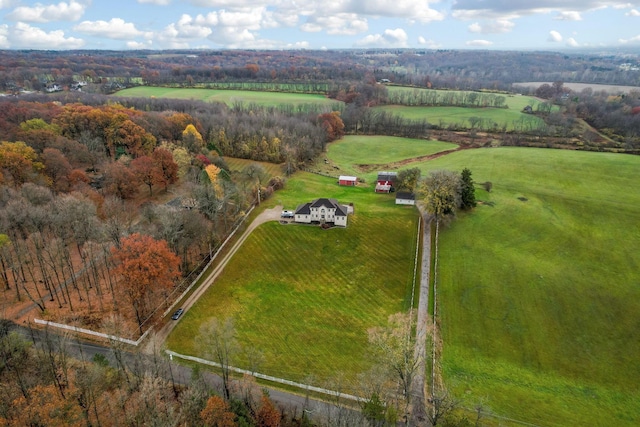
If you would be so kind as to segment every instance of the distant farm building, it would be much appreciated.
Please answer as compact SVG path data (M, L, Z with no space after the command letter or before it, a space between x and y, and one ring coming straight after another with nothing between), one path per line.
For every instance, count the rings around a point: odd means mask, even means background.
M341 175L339 178L339 185L344 186L356 186L357 181L357 177L353 176L349 176Z
M329 224L346 227L347 225L347 215L349 211L348 206L340 205L336 199L320 198L299 206L295 212L295 222L308 224L312 223Z
M394 202L398 205L415 205L415 195L414 193L406 192L399 192L397 193L396 194L396 202Z
M394 184L397 178L397 172L379 172L378 175L375 190L376 193L387 193L395 191Z

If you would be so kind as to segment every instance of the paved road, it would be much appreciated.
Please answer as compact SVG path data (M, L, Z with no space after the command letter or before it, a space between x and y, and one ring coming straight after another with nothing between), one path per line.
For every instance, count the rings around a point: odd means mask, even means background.
M298 416L304 411L312 418L321 420L332 419L343 419L342 425L361 425L362 417L359 411L346 405L353 403L344 400L328 402L317 400L303 394L295 394L260 385L260 390L266 390L271 398L278 407ZM53 344L56 350L63 341L68 354L80 360L91 361L96 354L100 354L106 358L113 367L118 366L114 349L108 346L79 340L75 337L71 338L53 330L31 329L12 323L8 330L17 332L38 346L48 338ZM124 365L132 372L138 372L142 369L156 369L165 380L172 381L178 385L188 385L192 377L192 369L187 366L170 362L164 357L159 359L152 354L145 354L120 350L119 354ZM222 379L217 375L205 370L200 370L207 385L213 390L222 393Z

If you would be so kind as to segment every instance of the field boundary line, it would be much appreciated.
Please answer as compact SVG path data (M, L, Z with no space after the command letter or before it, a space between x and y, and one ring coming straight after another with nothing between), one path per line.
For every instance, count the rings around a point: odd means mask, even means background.
M182 301L187 294L208 270L213 262L216 260L218 255L239 229L240 227L246 220L255 208L255 205L252 205L250 209L234 229L227 237L211 257L207 264L198 275L179 297L175 299L173 303L164 312L162 317L166 316L175 308L178 303Z
M139 339L135 341L125 338L120 337L113 335L94 331L87 329L69 325L57 323L36 318L33 319L36 324L49 326L61 329L69 330L78 333L86 334L99 337L122 342L130 345L137 346L145 339L147 335L154 327L147 329Z
M543 426L536 424L531 423L524 421L511 418L494 414L490 412L481 412L482 415L491 418L496 418L498 419L516 423L530 427L543 427ZM466 407L462 407L462 410L463 409L470 412L477 412L475 411L477 410Z
M343 398L359 402L364 402L368 400L364 398L353 395L309 385L267 375L252 371L230 366L227 366L228 369L236 373L247 374L255 377L261 379L286 385L335 397ZM190 361L215 367L222 368L222 364L208 360L193 356L185 355L169 350L164 351L169 355L171 360L175 357Z

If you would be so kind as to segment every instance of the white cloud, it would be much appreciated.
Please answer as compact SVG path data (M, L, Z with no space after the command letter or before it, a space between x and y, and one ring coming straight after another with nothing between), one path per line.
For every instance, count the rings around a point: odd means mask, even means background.
M134 24L125 22L122 18L113 18L109 21L84 21L74 27L73 30L93 36L124 40L142 36L149 38L152 34L137 30Z
M14 1L12 0L0 0L0 9L7 8L11 6Z
M184 38L194 39L203 38L209 36L212 32L211 28L205 25L201 22L197 22L197 17L195 20L189 15L183 14L177 23L170 25L174 25L178 35Z
M488 46L493 45L493 42L486 40L477 39L477 40L466 41L468 42L464 43L468 46L480 47L484 47Z
M369 35L356 42L356 46L379 47L407 47L407 43L408 37L405 31L401 28L385 30L383 34L377 34Z
M640 42L640 35L627 39L618 39L619 43L624 44Z
M357 14L348 14L338 14L331 17L310 17L308 21L300 27L302 31L315 32L325 31L331 35L353 35L365 32L368 30L368 20L360 18Z
M553 30L549 32L549 36L548 41L553 42L561 42L563 39L562 35L558 32L554 30Z
M158 5L162 6L170 4L171 0L136 0L139 2L137 3L146 4L151 4Z
M489 23L482 25L477 22L472 24L468 27L470 32L475 33L491 34L506 33L511 31L515 25L514 23L506 19L498 19Z
M84 40L72 37L65 37L63 30L56 30L47 32L39 28L31 26L25 23L19 22L13 27L9 29L9 41L12 48L43 49L76 49L84 46Z
M579 45L579 43L572 37L571 37L567 39L566 44L571 47L578 47Z
M139 49L148 49L152 48L152 44L153 44L151 40L148 40L143 42L131 41L127 42L126 45L128 49L136 50Z
M359 14L378 17L393 17L402 18L423 23L444 20L443 13L431 8L428 1L424 0L419 1L411 0L377 0L357 1L353 1L337 2L338 3L344 3L345 7L345 11ZM321 7L327 2L319 2Z
M9 29L8 25L0 25L0 48L5 49L6 49L10 48L10 44L8 39L9 35Z
M79 20L84 13L87 5L73 0L69 3L63 2L46 6L38 3L31 7L23 6L17 8L6 17L10 20L24 22L36 22L41 23L59 21L74 21Z
M581 15L579 12L573 11L562 11L554 18L555 20L574 21L581 21L582 19Z
M244 7L248 7L265 6L265 0L188 0L187 2L197 6L209 8L213 8L236 7L240 8ZM277 0L275 3L278 4Z
M307 49L310 47L309 42L305 41L300 42L290 43L289 43L285 45L285 49Z
M430 39L425 39L424 37L420 36L418 38L418 44L421 45L425 46L431 49L437 49L442 47L442 45Z
M624 14L627 16L631 16L636 17L640 16L640 12L636 9L631 9L628 13Z

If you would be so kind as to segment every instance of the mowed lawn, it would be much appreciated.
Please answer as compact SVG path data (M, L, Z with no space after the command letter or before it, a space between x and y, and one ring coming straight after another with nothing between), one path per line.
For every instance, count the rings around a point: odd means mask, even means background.
M361 165L384 165L394 162L398 162L457 148L456 144L440 141L384 136L347 136L328 145L326 157L339 166L342 171L357 174L361 174ZM375 179L377 170L365 175L372 180Z
M478 191L478 197L491 204L480 204L471 214L462 214L441 233L439 259L439 303L444 346L442 362L445 382L453 393L471 408L480 402L496 414L543 426L575 425L614 426L632 426L640 424L640 315L640 210L640 188L637 184L640 156L520 148L493 148L457 152L422 165L422 170L471 168L476 183L492 181L493 192Z
M375 109L383 111L409 119L414 120L426 120L430 124L443 127L451 125L455 125L466 128L471 128L471 118L478 118L490 124L495 124L497 128L506 127L507 130L520 129L535 129L544 123L541 119L532 115L523 113L519 110L513 109L493 108L444 107L387 105L375 107Z
M367 344L367 328L385 324L389 315L410 308L418 222L416 208L395 205L393 196L375 194L370 189L361 187L352 188L338 187L334 179L300 172L288 181L286 189L277 192L262 206L269 207L279 204L288 209L295 209L296 205L318 197L336 197L341 203L354 203L355 214L349 216L348 227L323 230L316 226L282 225L277 222L266 223L256 229L236 254L213 286L185 315L168 339L168 348L182 353L204 356L204 350L198 346L196 336L202 323L212 317L224 318L231 317L235 320L238 338L244 349L261 352L265 358L256 371L287 379L324 385L337 381L351 391L358 375L370 367ZM248 355L243 353L234 364L249 368Z
M275 106L284 104L301 105L315 104L330 107L341 103L338 101L329 99L323 95L311 94L289 93L261 91L226 90L187 88L174 88L143 86L139 86L118 91L115 95L125 97L149 97L194 100L209 102L220 102L231 106L236 103L251 104L256 104L262 106Z

